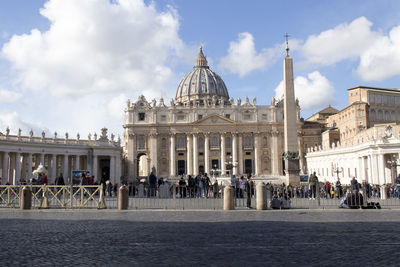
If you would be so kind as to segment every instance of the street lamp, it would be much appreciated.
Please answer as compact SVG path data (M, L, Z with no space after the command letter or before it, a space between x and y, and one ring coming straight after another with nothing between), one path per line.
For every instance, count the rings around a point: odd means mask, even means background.
M333 168L334 173L336 173L338 180L339 178L339 173L343 172L340 170L339 169L338 163L337 162Z
M398 159L397 155L395 154L393 154L391 159L386 162L390 165L391 169L392 179L392 183L394 183L396 182L397 174L397 166L400 166L400 164L397 163Z
M229 156L229 159L226 163L225 161L226 167L226 168L230 173L231 178L233 175L233 169L237 167L238 162L237 161L233 162L232 160L232 156Z

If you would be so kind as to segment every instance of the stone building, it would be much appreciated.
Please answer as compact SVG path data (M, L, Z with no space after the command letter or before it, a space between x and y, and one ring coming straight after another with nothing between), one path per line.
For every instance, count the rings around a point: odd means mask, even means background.
M56 176L63 174L66 183L73 170L85 170L90 171L91 175L95 176L95 180L99 181L103 178L109 180L113 183L119 183L122 171L121 159L122 153L122 148L119 140L115 140L112 134L110 140L107 135L107 129L103 128L102 133L98 139L97 134L87 136L89 138L83 141L78 134L75 139L70 139L67 132L64 138L60 138L55 132L53 137L46 137L44 131L40 137L36 137L31 129L29 136L22 136L20 129L17 135L10 135L10 129L6 130L5 134L0 134L0 150L1 184L18 184L22 181L29 181L32 177L32 171L42 164L48 171L48 179L50 184L54 182Z
M400 144L399 128L400 114L400 90L383 88L359 86L349 89L349 105L336 114L329 116L326 120L326 125L330 128L321 134L321 145L307 148L307 163L308 173L315 171L321 176L328 180L332 181L342 177L346 183L355 175L359 180L379 184L393 183L395 175L398 171Z
M219 176L238 175L250 173L258 177L280 178L284 179L284 164L282 158L284 150L284 112L283 101L272 100L270 105L257 105L255 97L251 102L247 96L244 100L230 98L228 89L221 77L210 69L201 48L193 70L183 77L177 88L176 97L166 104L163 99L148 101L141 95L133 104L128 100L125 111L124 138L124 151L126 159L126 176L131 180L139 176L146 176L153 170L160 176L172 179L181 174L196 175L202 173ZM296 137L301 128L299 117L300 109L297 102L292 109L297 125Z

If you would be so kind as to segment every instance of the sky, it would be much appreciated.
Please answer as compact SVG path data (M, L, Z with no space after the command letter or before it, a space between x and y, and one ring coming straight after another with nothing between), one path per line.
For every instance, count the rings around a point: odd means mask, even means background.
M133 102L142 94L149 100L163 98L167 104L173 98L180 80L191 71L201 45L212 70L221 76L227 87L231 98L257 98L257 104L269 106L272 97L282 98L283 61L285 54L284 34L289 33L290 54L294 61L295 94L299 99L302 117L306 118L331 104L339 110L348 105L347 89L359 85L389 88L400 88L400 1L381 0L377 1L359 0L347 1L315 0L291 1L173 0L156 1L135 0L1 0L0 5L0 132L4 132L8 126L13 134L21 127L23 135L28 135L31 128L36 136L40 136L43 130L51 138L56 131L61 138L68 132L71 139L79 133L82 139L89 134L99 133L103 126L116 135L123 135L124 111L128 98Z

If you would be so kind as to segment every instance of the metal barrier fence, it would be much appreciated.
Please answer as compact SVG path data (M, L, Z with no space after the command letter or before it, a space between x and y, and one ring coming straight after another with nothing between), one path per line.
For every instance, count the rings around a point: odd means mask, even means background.
M45 209L50 208L70 208L68 209L77 208L106 208L104 200L102 187L101 185L83 186L65 186L43 185L0 185L0 207L18 208L20 205L21 193L24 186L30 188L32 195L32 208L41 208Z
M400 208L400 194L395 194L396 191L390 191L387 186L375 187L375 191L370 190L366 187L361 187L358 192L353 192L348 187L339 194L328 194L317 186L315 195L303 194L293 191L277 187L273 187L266 185L266 205L269 210L279 202L279 208L312 209L332 209L340 206L351 208L372 208L376 207L389 208ZM219 186L216 191L212 188L202 189L192 188L166 184L158 188L140 187L134 192L130 192L129 201L129 209L175 209L179 210L192 209L223 210L224 186ZM118 192L107 192L101 185L87 186L26 185L32 191L32 208L62 208L66 209L87 208L105 208L116 209L118 205ZM0 185L0 207L16 208L20 207L21 192L24 185ZM257 205L257 193L255 189L251 190L249 199L247 191L234 188L234 198L235 208L240 209L246 208L249 204L254 209Z

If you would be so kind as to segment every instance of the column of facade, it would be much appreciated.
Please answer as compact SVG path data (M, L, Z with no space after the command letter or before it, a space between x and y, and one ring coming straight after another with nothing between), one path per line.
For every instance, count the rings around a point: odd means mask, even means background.
M261 158L260 160L259 142L259 135L260 134L256 133L254 135L254 163L255 169L254 173L256 176L260 174L260 166Z
M193 134L193 167L193 175L195 176L199 174L198 154L198 138L197 134Z
M210 175L210 170L209 163L210 165L209 152L209 133L206 133L204 136L204 150L205 172L206 173L209 175Z
M51 178L54 179L57 177L57 155L55 154L52 155L51 166Z
M385 174L385 169L384 154L379 154L378 156L378 160L379 182L381 185L386 183Z
M14 186L15 185L19 183L21 175L21 154L22 153L18 152L17 151L16 156L15 163L16 161L15 173L13 181Z
M117 179L115 176L115 156L113 155L111 156L110 157L110 183L111 181L114 185L116 183Z
M279 155L279 150L278 137L278 133L277 131L273 131L272 134L272 158L272 174L277 175L279 175L279 160L281 159L281 155Z
M241 133L240 133L238 137L239 141L238 140L239 146L238 165L239 169L238 167L239 176L240 175L244 173L243 166L243 137Z
M226 174L226 167L225 163L226 155L226 150L225 135L223 132L221 135L221 156L220 154L221 160L221 176L225 176Z
M136 139L136 135L134 134L129 134L128 141L128 145L129 149L128 150L128 171L127 169L128 174L128 178L129 180L133 180L136 179L137 173L137 167L136 150L137 146Z
M6 184L8 180L8 173L9 165L8 167L9 157L9 153L7 152L3 152L3 156L2 169L2 177L1 184Z
M151 166L150 170L153 170L153 166L155 169L157 174L159 170L158 169L158 135L159 134L155 133L151 135Z
M95 181L101 182L99 181L101 181L100 176L99 178L97 174L98 168L98 159L97 155L93 155L92 160L93 158L92 171L92 177L94 177Z
M191 137L189 133L187 136L187 169L186 173L189 175L193 174L192 173L192 146Z
M27 171L27 179L29 182L31 178L32 180L32 153L29 153L28 156Z
M68 178L71 178L68 171L68 156L66 153L63 157L63 176L65 181L68 181Z
M175 146L176 148L175 141L175 134L173 133L171 133L170 138L170 177L175 177L176 175L176 161L175 157L176 155Z
M232 161L233 167L232 172L233 170L233 175L237 176L238 174L238 166L237 149L237 133L233 133L232 136Z

